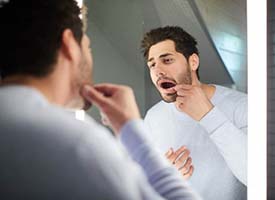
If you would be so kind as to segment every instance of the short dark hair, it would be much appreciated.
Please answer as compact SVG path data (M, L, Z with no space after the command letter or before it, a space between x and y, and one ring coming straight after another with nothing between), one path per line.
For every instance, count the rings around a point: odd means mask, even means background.
M152 46L160 42L167 40L172 40L175 44L175 50L180 53L184 55L187 60L188 60L190 56L194 53L198 55L199 55L199 52L196 46L197 42L195 38L193 37L179 26L167 26L163 27L160 27L152 30L146 33L145 34L141 43L141 48L145 59L149 59L148 58L149 51L151 47ZM198 71L197 69L197 74L199 78L199 76Z
M56 63L57 53L61 45L62 38L62 34L65 29L69 29L72 31L76 41L80 44L83 34L83 24L80 18L81 11L76 1L74 0L11 0L7 1L0 1L0 25L1 29L0 34L0 70L2 78L12 75L29 75L37 77L42 77L48 75L53 69L53 65Z

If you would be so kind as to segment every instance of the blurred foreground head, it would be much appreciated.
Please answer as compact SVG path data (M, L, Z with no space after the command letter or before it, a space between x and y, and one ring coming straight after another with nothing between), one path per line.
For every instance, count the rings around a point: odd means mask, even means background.
M17 79L13 77L30 77L38 80L53 76L57 71L60 76L60 81L64 79L63 83L67 82L66 86L69 93L67 98L64 102L64 106L79 107L83 107L84 103L83 98L78 94L83 83L91 83L92 67L92 58L89 46L90 41L86 35L84 29L85 25L80 17L81 11L75 0L10 0L8 1L0 1L0 24L1 28L0 35L0 67L1 77L4 81L7 79Z

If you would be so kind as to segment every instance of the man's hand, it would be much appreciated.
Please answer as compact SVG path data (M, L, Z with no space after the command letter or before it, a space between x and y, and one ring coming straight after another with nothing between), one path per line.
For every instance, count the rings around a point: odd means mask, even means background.
M126 86L121 85L109 84L99 84L94 86L86 85L83 87L82 94L85 99L94 104L98 106L101 112L104 116L104 124L110 126L116 134L118 134L123 125L129 120L134 119L140 119L140 114L135 99L134 94L131 88Z
M209 99L207 97L200 85L200 83L194 70L191 72L192 78L192 85L183 84L175 86L174 90L175 89L178 95L175 102L177 109L183 112L184 112L194 119L194 120L199 121L213 108L213 106Z
M175 166L182 175L185 180L189 179L192 175L194 171L194 168L192 164L192 158L188 156L190 156L190 151L184 146L183 146L178 149L178 150L174 152L175 151L171 148L167 151L165 155L168 160L169 160L171 164Z

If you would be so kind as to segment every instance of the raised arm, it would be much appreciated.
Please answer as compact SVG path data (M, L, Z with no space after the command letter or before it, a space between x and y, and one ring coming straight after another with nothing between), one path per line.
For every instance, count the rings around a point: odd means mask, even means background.
M175 169L169 165L165 158L160 156L146 136L148 135L147 131L140 117L139 113L132 90L128 87L109 84L95 85L95 89L91 87L86 87L83 95L90 101L96 104L108 119L109 125L114 130L115 134L119 137L131 156L142 168L152 188L158 193L160 197L167 199L200 199L184 182ZM140 191L146 192L141 196L145 197L148 196L146 188L144 188Z
M215 107L198 123L205 128L213 142L215 143L219 150L221 154L224 158L232 172L244 185L247 185L247 102L245 98L239 100L236 104L234 112L234 121L238 123L238 126L228 119L228 117L216 107Z

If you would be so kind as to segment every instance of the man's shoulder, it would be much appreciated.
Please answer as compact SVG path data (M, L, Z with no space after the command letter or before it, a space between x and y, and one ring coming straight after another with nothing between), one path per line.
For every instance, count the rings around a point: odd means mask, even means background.
M11 109L15 102L11 97L11 95L6 96L4 101L0 101L0 110L4 112L0 112L1 139L9 140L11 144L20 141L20 144L26 144L23 146L39 146L45 150L46 153L53 144L61 149L74 149L76 150L85 146L89 149L93 149L93 152L101 152L102 146L106 144L108 147L113 148L115 141L111 134L109 134L108 130L91 118L86 121L81 121L76 119L74 111L66 110L58 106L53 105L38 98L30 92L24 94L27 98L21 101L20 106L14 106L18 109ZM15 97L19 98L20 95Z
M227 103L227 104L231 102L231 103L235 105L240 103L242 104L246 104L247 102L247 94L237 90L222 86L218 85L216 85L216 88L218 93L218 97L220 101L220 102Z
M3 150L0 156L4 159L4 170L6 165L18 174L23 176L32 174L34 178L31 181L34 185L42 183L45 190L58 192L63 190L54 190L61 187L73 188L74 192L78 191L92 198L98 196L97 200L104 196L103 186L113 187L116 179L123 177L123 173L119 171L121 166L119 163L123 163L124 157L111 134L108 134L107 130L90 118L88 122L76 120L73 112L65 110L57 106L51 105L29 92L16 95L14 92L12 95L1 95L4 99L0 99L0 125L1 129L0 140L0 145ZM116 177L111 174L108 166L120 173ZM22 186L15 178L12 180L8 177L16 187ZM94 193L87 189L87 183L95 187ZM17 102L12 98L13 96L19 100L25 97L20 103L20 105L13 105ZM19 162L21 166L29 166L31 163L31 167L25 167L17 168ZM117 194L112 195L118 200ZM9 152L9 156L2 153ZM57 181L55 177L61 177Z
M247 124L247 111L248 107L247 94L244 93L236 90L220 86L218 86L217 89L219 94L216 96L218 96L216 100L215 105L223 112L224 112L232 121L233 119L240 128L243 124Z
M2 131L20 132L30 137L50 137L58 139L66 139L63 141L73 140L77 137L84 135L92 131L97 132L101 129L97 123L93 120L89 120L89 123L83 122L76 119L74 112L64 109L58 106L53 105L47 102L43 96L31 89L17 87L1 88L0 93L1 100L0 104L0 108L2 112L0 114L0 124L2 128ZM20 99L20 105L18 102Z

